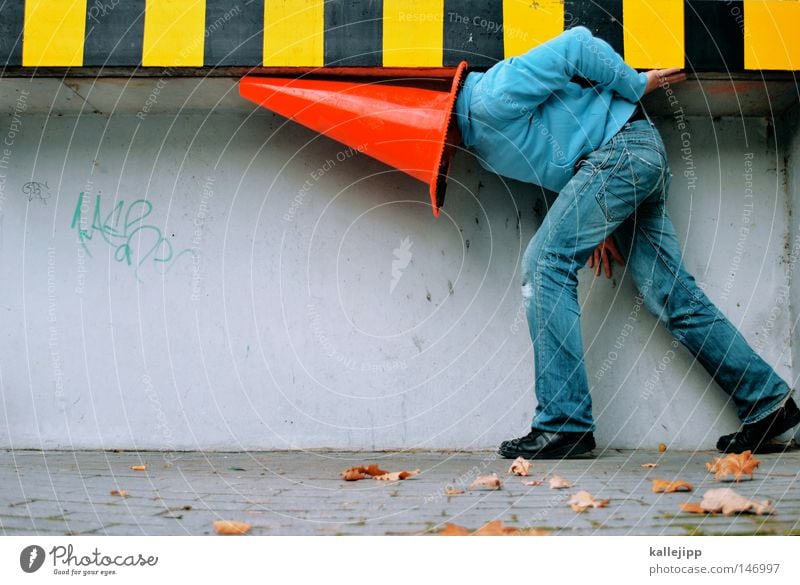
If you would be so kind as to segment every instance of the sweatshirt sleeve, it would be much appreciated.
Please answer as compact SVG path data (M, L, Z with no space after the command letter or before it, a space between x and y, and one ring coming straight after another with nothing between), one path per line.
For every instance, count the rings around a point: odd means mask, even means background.
M513 57L503 61L488 70L481 81L482 104L488 113L500 119L509 119L528 114L556 91L564 87L575 76L583 77L613 91L631 102L637 101L643 96L647 82L646 73L638 73L623 60L607 42L593 36L587 28L580 26L571 29L518 57Z

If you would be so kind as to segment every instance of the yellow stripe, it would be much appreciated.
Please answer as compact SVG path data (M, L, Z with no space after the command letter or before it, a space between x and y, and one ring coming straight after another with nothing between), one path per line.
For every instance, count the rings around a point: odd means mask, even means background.
M800 23L800 2L793 0L776 1L772 0L744 0L744 32L745 69L760 69L769 70L782 69L793 70L800 69L800 37L797 32L798 23Z
M23 43L23 66L82 66L84 46L86 11L86 0L25 0L25 9Z
M504 57L509 57L519 55L534 47L539 45L563 32L564 26L564 0L539 0L535 2L528 0L503 0L503 11Z
M142 62L144 66L202 66L204 60L205 20L206 4L205 0L146 0Z
M684 0L623 0L623 13L625 60L631 67L644 68L667 68L676 67L683 68L685 64L684 33Z
M322 66L324 62L324 0L264 0L264 32L263 61L265 66Z
M443 62L444 0L383 0L383 66L426 66L441 67Z

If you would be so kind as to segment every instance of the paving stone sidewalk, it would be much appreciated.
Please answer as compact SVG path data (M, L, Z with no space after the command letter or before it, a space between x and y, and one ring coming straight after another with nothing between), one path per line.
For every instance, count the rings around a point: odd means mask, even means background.
M510 462L489 452L336 452L324 451L280 452L196 452L180 453L77 451L0 451L0 535L202 535L213 534L212 521L220 519L250 522L254 535L400 535L433 534L448 522L475 529L496 518L518 528L546 528L556 535L641 535L800 534L800 451L762 455L754 480L733 484L716 482L703 465L719 454L712 452L603 451L595 459L534 462L529 479L541 479L557 473L574 483L574 489L551 490L546 482L533 488L522 484L523 478L507 475ZM707 488L732 487L744 496L772 500L778 513L772 516L698 516L680 512L680 502L699 501ZM421 469L420 475L398 482L368 480L344 482L339 473L347 467L372 463L390 471ZM608 507L575 514L565 502L580 488L611 501ZM459 495L445 496L447 487L465 488L478 476L495 472L504 483L499 491L468 491ZM694 493L653 494L651 479L679 479L694 483ZM111 496L111 490L126 490L128 497ZM133 471L130 466L146 464L146 471ZM655 469L642 468L643 463L658 463Z

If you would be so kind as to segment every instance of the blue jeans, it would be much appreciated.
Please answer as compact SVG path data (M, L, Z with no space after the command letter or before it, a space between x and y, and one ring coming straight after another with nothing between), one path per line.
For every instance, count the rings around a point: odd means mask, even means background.
M578 270L585 265L594 249L611 233L626 262L626 267L647 307L696 358L731 397L740 419L746 424L756 422L778 409L791 391L788 385L758 356L734 326L706 296L683 266L678 239L665 207L670 177L664 145L656 128L647 119L627 123L612 140L580 161L573 179L563 188L524 253L522 264L522 293L534 349L535 387L538 403L531 427L545 431L580 432L594 430L588 381L585 369L579 320L580 310L577 296Z

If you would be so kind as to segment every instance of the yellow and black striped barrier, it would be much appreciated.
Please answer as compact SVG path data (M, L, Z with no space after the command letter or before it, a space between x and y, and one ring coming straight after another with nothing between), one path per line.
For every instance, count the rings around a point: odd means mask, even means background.
M584 25L609 42L636 68L683 67L698 71L800 70L800 0L265 0L9 0L0 4L0 61L7 67L344 67L449 67L466 58L473 67L486 67L500 59L519 54L570 27Z

